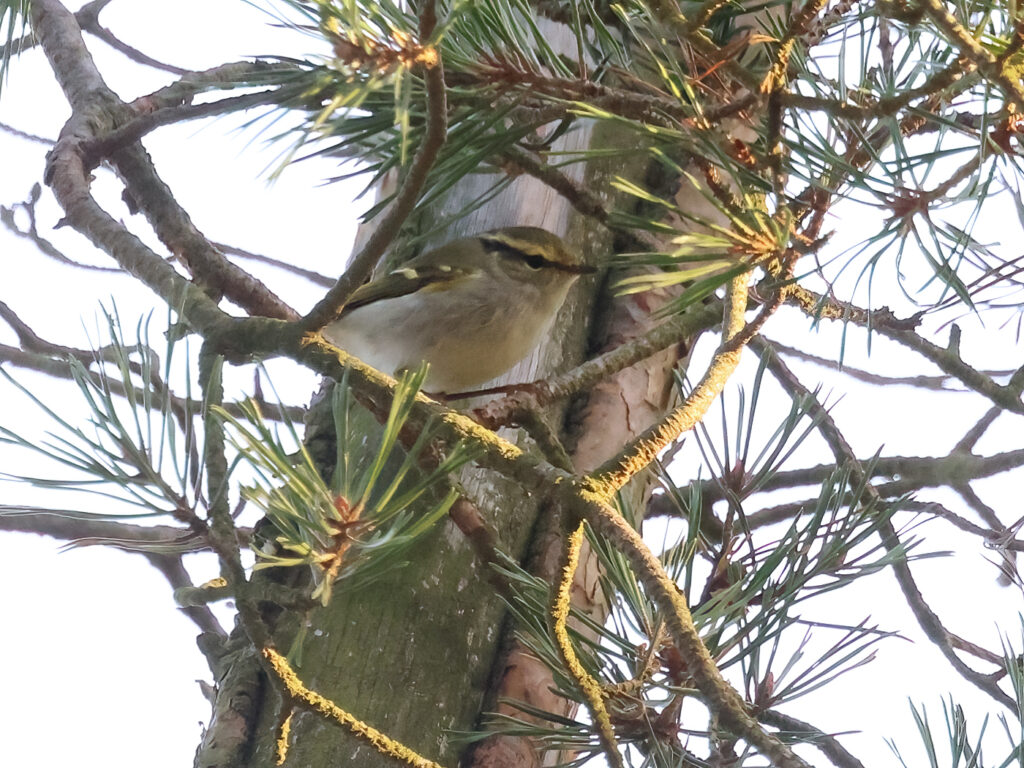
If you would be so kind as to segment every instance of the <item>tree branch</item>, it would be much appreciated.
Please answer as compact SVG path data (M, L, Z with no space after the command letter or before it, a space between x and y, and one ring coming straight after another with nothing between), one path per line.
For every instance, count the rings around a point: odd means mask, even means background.
M780 729L789 737L811 745L818 749L823 754L838 768L864 768L863 763L845 749L833 735L827 734L815 727L805 722L773 710L764 710L757 715L759 721Z
M27 201L11 207L0 206L0 221L12 234L25 239L34 244L38 251L60 263L77 268L91 271L121 273L120 269L108 266L85 264L71 259L38 232L36 217L35 206L39 199L40 187L36 183ZM24 211L29 220L28 228L23 230L17 224L15 220L15 208L19 208Z
M99 12L112 0L100 0L87 4L75 14L77 20L82 29L90 33L130 59L140 64L178 75L187 74L189 70L160 62L117 38L111 31L99 23Z
M143 555L150 563L165 576L173 589L193 585L181 561L182 553L209 551L209 546L193 530L171 526L141 526L83 515L75 511L0 505L0 530L44 535L66 542L75 547L101 545ZM182 609L202 631L221 636L227 635L211 611L204 606L190 606Z
M953 648L953 635L947 631L936 614L930 609L918 588L905 558L894 559L892 566L898 583L911 610L925 634L939 649L960 675L1000 703L1015 711L1015 703L996 684L991 677L979 673L960 660ZM762 342L758 347L758 351L766 361L769 370L791 396L805 398L812 404L812 413L819 421L819 430L829 445L838 463L849 468L854 482L864 485L868 499L881 501L881 496L871 483L858 459L826 409L821 406L817 399L792 373L766 343ZM895 529L888 520L880 522L881 539L889 552L898 552L901 545Z
M597 485L603 488L608 498L627 483L635 474L649 465L660 451L701 420L737 366L746 337L743 325L748 296L749 270L732 279L726 298L722 344L701 379L683 403L659 423L638 437L615 457L600 467L592 476Z
M190 529L164 525L142 526L102 519L70 510L61 510L0 504L0 530L44 535L80 546L103 544L130 552L148 552L179 553L209 551L209 546Z
M133 111L107 87L87 51L76 18L55 0L40 0L31 4L33 27L72 109L72 115L48 158L46 179L67 214L66 221L116 259L124 268L157 292L167 303L194 321L197 312L205 316L204 322L213 322L213 311L220 312L206 299L200 299L201 290L185 284L174 270L103 210L90 195L90 174L92 164L83 149L84 144L131 119ZM207 284L206 290L218 300L222 294L254 313L287 318L297 316L259 281L231 264L203 238L156 172L140 144L116 152L111 158L134 201L142 207L161 240L193 269L200 280Z
M214 242L213 246L225 254L237 256L241 258L269 265L288 273L304 278L315 285L328 288L335 284L335 280L320 273L297 266L291 263L222 243Z
M301 321L303 328L311 331L318 330L337 318L354 291L366 281L379 260L398 233L401 226L414 208L426 183L429 172L447 138L447 101L443 65L438 52L436 63L424 70L427 122L422 142L411 163L407 174L388 209L360 252L353 257L347 270L327 293ZM435 0L427 0L422 5L419 18L419 42L424 45L433 33L436 25Z
M46 179L66 214L65 221L114 258L122 268L153 290L170 306L201 327L212 328L229 319L204 292L177 274L175 270L99 206L90 193L90 170L84 163L79 144L81 140L95 137L98 128L112 127L108 111L121 102L105 85L85 47L73 16L56 0L34 0L31 6L33 27L72 108L72 115L48 158Z
M945 384L956 377L950 374L935 376L924 375L910 376L887 376L850 366L838 361L806 352L796 347L783 344L775 339L769 340L779 355L794 358L834 370L856 380L880 386L903 385L938 391L957 391L944 388ZM980 373L991 378L1000 377L1007 377L1013 374L1013 368L1003 370L987 370ZM1003 409L995 409L997 413L1001 413Z
M188 103L156 108L142 113L118 128L83 144L83 151L92 162L111 155L136 142L150 132L161 126L249 109L256 106L282 103L302 92L302 87L281 87L199 104ZM133 104L144 103L145 96Z
M916 352L971 389L986 397L1000 407L1013 413L1024 414L1024 407L1019 390L1008 386L999 385L988 376L965 363L960 357L958 349L940 347L917 334L912 328L917 322L917 318L906 321L897 320L887 309L872 312L847 303L828 298L802 287L798 287L787 296L787 303L798 307L811 317L846 321L878 333Z

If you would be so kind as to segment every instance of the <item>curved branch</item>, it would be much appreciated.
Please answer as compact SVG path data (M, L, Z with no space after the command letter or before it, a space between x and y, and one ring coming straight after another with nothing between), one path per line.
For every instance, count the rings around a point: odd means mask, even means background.
M76 546L102 545L142 555L165 576L172 588L191 587L192 582L181 561L181 553L209 551L209 546L191 530L172 526L140 526L127 523L82 516L72 511L0 505L0 530L49 536ZM223 637L227 634L207 606L189 606L182 609L201 631Z
M423 140L412 161L407 174L387 211L361 251L353 257L347 270L327 293L301 321L303 329L318 330L337 318L351 295L368 277L398 232L402 224L414 208L424 187L430 170L447 138L447 102L443 67L439 53L435 64L425 69L426 106L427 120ZM420 10L419 35L421 44L425 44L436 27L436 12L434 0L427 0Z
M161 62L147 55L116 37L110 30L99 23L99 12L112 0L99 0L88 4L75 14L81 28L93 35L131 60L141 64L177 75L187 74L190 70Z
M105 83L85 47L81 30L72 14L56 0L37 0L31 4L32 25L54 72L72 108L72 115L48 158L46 179L67 215L66 222L85 235L191 321L215 324L214 313L222 314L198 287L188 285L174 270L103 210L90 194L92 159L87 157L83 145L131 119L132 111ZM297 315L262 283L235 266L216 251L194 225L157 174L142 146L137 144L114 153L111 160L119 172L133 201L141 207L160 239L191 268L215 301L223 295L255 314L291 319Z
M601 487L608 498L627 483L635 474L649 465L660 451L701 420L738 365L743 346L747 338L743 324L747 303L750 274L749 270L733 278L726 296L723 335L723 342L701 379L683 403L658 423L646 431L591 475L595 484Z
M1024 414L1024 403L1019 390L1009 386L999 385L990 377L965 363L956 348L943 348L922 337L913 330L919 320L917 316L909 320L898 320L886 309L872 312L850 304L826 297L803 287L796 287L787 297L787 303L797 306L810 317L846 321L871 330L917 352L949 375L959 380L966 386L991 400L995 404L1013 413Z
M1000 689L993 679L974 670L957 656L953 646L956 639L942 624L940 619L927 604L915 581L905 558L901 557L893 561L892 568L909 607L927 637L934 643L960 675L1012 711L1016 711L1015 701ZM817 399L793 374L767 344L763 344L759 352L766 361L768 369L791 396L805 398L811 405L811 412L819 421L819 430L831 449L838 463L849 468L853 481L863 485L868 499L880 501L881 496L871 483L858 459L826 409L821 406ZM896 531L889 520L880 521L879 529L884 546L891 552L898 551L901 545Z
M30 241L40 253L68 266L91 271L121 273L120 269L114 267L81 263L70 258L57 248L53 243L38 232L35 209L39 188L38 184L33 186L33 191L29 198L24 202L11 207L0 206L0 221L10 232L16 236ZM29 218L28 229L21 229L15 220L15 211L17 207L23 210Z
M173 268L104 210L90 194L90 172L80 151L80 141L94 137L98 128L111 120L106 113L113 107L123 111L123 104L105 85L82 40L81 32L73 16L56 0L35 0L31 5L33 27L55 74L72 108L72 115L48 158L46 179L66 214L64 223L69 224L114 258L123 269L146 285L172 307L200 327L213 329L229 319L203 291L180 276Z
M811 745L818 749L823 754L838 768L864 768L864 764L842 746L836 738L805 722L773 710L766 710L758 714L758 720L764 723L780 729L789 737Z

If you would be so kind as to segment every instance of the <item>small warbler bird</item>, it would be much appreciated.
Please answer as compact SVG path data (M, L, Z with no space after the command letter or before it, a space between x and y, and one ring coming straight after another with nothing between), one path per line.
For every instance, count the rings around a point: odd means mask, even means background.
M537 227L508 227L458 239L417 257L401 267L357 289L340 317L322 330L329 341L389 375L427 362L431 365L424 386L428 392L447 393L468 391L504 373L528 353L548 330L571 285L582 274L593 272L558 236Z

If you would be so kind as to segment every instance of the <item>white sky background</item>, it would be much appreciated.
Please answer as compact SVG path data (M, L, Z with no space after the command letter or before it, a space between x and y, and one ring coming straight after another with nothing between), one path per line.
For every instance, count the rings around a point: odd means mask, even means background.
M7 618L0 636L0 656L7 663L0 679L0 726L7 766L30 767L101 762L114 767L144 763L155 768L189 765L210 710L195 681L210 679L206 663L195 647L196 627L174 608L166 581L140 557L91 547L59 554L52 539L3 533L0 537L0 593ZM292 166L272 185L265 178L283 144L267 146L254 130L234 131L241 118L180 124L159 130L144 139L157 168L200 229L212 239L336 275L348 254L359 204L351 201L355 186L319 184L337 168L327 163ZM813 604L813 619L849 621L855 599L882 629L915 627L906 633L913 642L891 640L878 647L879 659L830 689L828 699L808 697L783 710L827 730L864 732L843 741L867 765L896 765L882 738L895 737L912 763L923 759L905 696L928 705L935 726L941 722L941 697L952 689L967 709L972 734L994 706L957 678L913 624L890 576L881 575L845 592L839 605ZM120 0L106 8L100 20L121 38L161 61L198 69L260 53L309 53L314 41L265 26L269 18L240 0L147 3L145 8ZM923 393L907 387L870 388L795 361L792 366L810 386L822 379L841 400L832 411L854 448L865 455L885 444L885 454L943 455L987 409L986 401L972 395ZM0 230L0 256L5 263L3 298L45 339L88 347L86 327L95 328L99 302L114 298L126 327L154 306L153 297L132 279L67 269L39 255L32 245ZM918 563L914 569L930 603L952 630L993 649L999 646L997 624L1019 644L1020 591L992 587L996 571L973 541L962 557ZM0 99L0 122L52 137L68 113L40 51L32 49L15 62ZM45 148L0 132L0 205L23 200L42 175ZM963 347L968 362L981 368L1012 368L1021 362L1011 327L1000 331L965 316ZM134 65L99 41L86 38L100 71L127 101L169 83L174 76ZM846 345L847 364L898 375L937 371L877 336L869 359L863 335L853 331ZM769 335L834 359L842 345L838 325L812 333L804 319L784 314L769 324ZM76 233L51 230L61 215L46 189L38 209L40 231L73 258L95 264L110 264ZM1021 515L1019 484L1007 475L977 485L1005 521ZM977 448L981 454L1020 446L1021 418L1004 415ZM0 401L4 423L28 432L40 426L21 399L4 386ZM144 233L141 217L130 218L111 173L99 170L96 187L111 212ZM55 403L67 402L72 387L16 370L14 374L40 396ZM317 292L275 273L272 288L301 311L312 305ZM301 404L316 385L311 375L283 373L273 383ZM0 484L0 503L74 504ZM930 521L926 551L958 547L965 537ZM874 305L903 305L899 294L882 295L892 282L890 266L876 275ZM797 460L810 464L832 461L822 442L811 440ZM194 558L192 572L197 581L217 575L213 558ZM680 459L679 478L692 477L696 454L692 439ZM997 217L1014 214L1002 206L984 231L998 233ZM748 352L743 366L748 382L757 360ZM711 345L704 343L695 356L695 365L707 360ZM0 323L0 343L14 343L13 334ZM156 304L155 329L163 324L166 312ZM714 433L719 422L717 407L708 423ZM3 471L17 466L5 451Z

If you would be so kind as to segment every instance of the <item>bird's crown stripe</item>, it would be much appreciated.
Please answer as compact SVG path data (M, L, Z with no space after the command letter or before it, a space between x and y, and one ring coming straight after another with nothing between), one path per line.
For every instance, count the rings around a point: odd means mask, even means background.
M482 236L480 239L484 245L499 252L511 252L516 255L529 256L534 256L542 258L545 262L554 263L547 255L547 251L541 247L522 241L507 239L503 237L494 235Z

